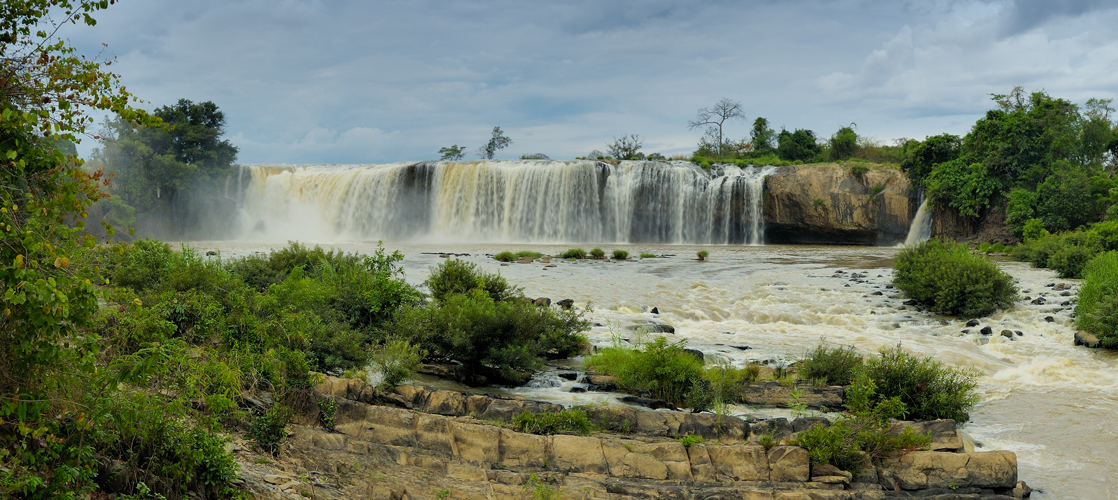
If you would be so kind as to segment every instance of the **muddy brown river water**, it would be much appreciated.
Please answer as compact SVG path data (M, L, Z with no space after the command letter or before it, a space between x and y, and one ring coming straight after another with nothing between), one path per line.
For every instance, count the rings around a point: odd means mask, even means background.
M672 339L687 339L689 347L742 364L748 361L791 362L822 340L837 345L852 345L865 354L898 344L911 353L932 356L948 364L979 368L984 374L979 383L982 400L963 429L982 450L1008 449L1018 454L1019 477L1038 490L1034 498L1067 499L1118 498L1118 427L1113 425L1118 409L1118 354L1073 346L1072 306L1060 304L1073 299L1078 283L1014 261L999 262L1017 280L1023 296L1046 296L1045 306L1020 300L1013 310L994 314L966 333L965 319L942 317L903 306L904 297L889 287L894 247L710 246L708 262L695 260L696 246L602 245L608 254L615 249L628 250L632 260L620 262L552 260L556 268L539 263L502 265L485 254L526 249L556 255L572 245L489 244L385 243L386 249L402 251L407 281L418 284L426 278L429 268L441 261L438 252L469 253L461 258L500 273L532 297L572 298L579 307L590 304L589 320L599 324L588 333L592 343L606 347L617 336L632 336L627 326L654 318L647 308L658 307L657 318L677 328ZM545 375L536 386L510 390L516 394L570 404L611 400L615 395L567 392L572 382L550 383ZM227 258L282 246L280 242L191 242L199 250L217 250ZM370 252L377 243L352 242L323 245L353 252ZM1068 282L1072 295L1062 296L1045 285ZM734 414L774 414L770 411L735 406ZM636 259L642 251L669 257ZM978 332L982 326L992 326L994 334L986 337ZM1003 330L1021 331L1011 339L998 334ZM866 277L852 280L852 272Z

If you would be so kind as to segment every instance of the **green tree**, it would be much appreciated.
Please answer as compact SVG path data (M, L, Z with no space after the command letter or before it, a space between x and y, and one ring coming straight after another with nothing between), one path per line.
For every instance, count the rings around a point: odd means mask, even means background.
M753 151L764 153L773 151L775 149L776 133L769 126L768 120L762 116L755 119L750 135Z
M778 146L777 151L778 155L782 160L789 161L810 161L821 153L821 148L817 141L813 131L804 129L798 129L792 132L782 129L778 136Z
M740 103L727 98L723 98L710 108L699 108L696 119L688 122L689 129L706 127L709 133L716 138L714 142L716 146L715 150L717 157L722 158L724 151L724 136L723 129L726 122L734 120L744 119L744 111Z
M497 151L511 145L512 141L498 126L493 128L491 137L487 144L479 148L478 152L479 158L492 160Z
M444 147L440 148L439 153L441 156L439 161L455 161L460 160L464 157L466 148L463 146L459 146L455 144L449 147Z
M858 136L851 126L847 126L839 129L831 138L829 142L832 160L841 160L850 158L856 153L858 146Z
M904 157L900 165L902 169L917 187L923 187L924 180L938 164L953 160L959 156L962 142L960 137L948 133L935 136L927 137L924 142L915 141L906 145Z

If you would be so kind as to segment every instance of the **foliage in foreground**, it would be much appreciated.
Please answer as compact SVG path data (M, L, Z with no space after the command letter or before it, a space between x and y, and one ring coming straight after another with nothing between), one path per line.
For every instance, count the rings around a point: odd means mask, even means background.
M1083 229L1059 234L1049 234L1046 230L1040 229L1026 236L1025 242L1014 248L1013 257L1018 260L1029 262L1033 267L1050 268L1056 271L1061 278L1081 278L1085 267L1089 261L1102 252L1118 250L1118 221L1108 220Z
M822 343L806 354L800 362L796 364L797 374L802 378L823 383L829 385L850 385L863 362L863 358L852 346L831 348Z
M1077 328L1097 336L1105 348L1118 348L1118 252L1110 251L1097 256L1086 265L1084 272L1084 281L1079 291L1075 312Z
M1010 308L1017 295L1017 289L1011 277L992 262L981 256L972 254L967 246L934 238L904 249L896 256L894 266L894 285L912 298L940 314L966 316L985 316L997 310Z
M584 366L614 377L621 386L648 390L652 397L664 400L680 406L692 407L694 403L693 389L701 378L703 362L692 354L685 351L686 339L676 343L669 342L665 337L660 336L636 348L629 348L619 344L602 350L584 360ZM707 409L701 406L698 410Z
M926 448L931 439L926 435L918 435L909 426L898 434L890 433L892 420L906 418L907 406L900 397L878 398L879 391L872 377L867 372L860 372L846 391L847 411L829 426L817 424L799 433L794 443L808 451L812 464L831 464L856 476L866 467L892 453Z

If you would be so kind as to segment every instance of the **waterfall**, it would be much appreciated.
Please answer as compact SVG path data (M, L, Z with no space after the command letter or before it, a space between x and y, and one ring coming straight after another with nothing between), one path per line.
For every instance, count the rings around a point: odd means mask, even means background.
M318 165L296 166L250 165L245 168L243 227L262 229L270 237L309 239L423 239L506 242L763 244L762 190L765 177L776 171L776 167L716 165L708 171L688 162L623 161L618 164L592 161L474 161L403 163L380 165Z
M920 243L927 240L931 237L933 217L933 212L928 206L928 201L922 193L921 196L921 202L917 212L912 222L907 236L904 245L908 246Z

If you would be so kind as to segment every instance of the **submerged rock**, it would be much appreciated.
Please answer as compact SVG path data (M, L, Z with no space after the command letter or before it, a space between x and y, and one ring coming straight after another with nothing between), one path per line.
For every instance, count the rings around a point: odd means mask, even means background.
M1101 341L1093 334L1079 330L1074 335L1074 345L1079 346L1081 345L1090 348L1097 348L1101 347Z

